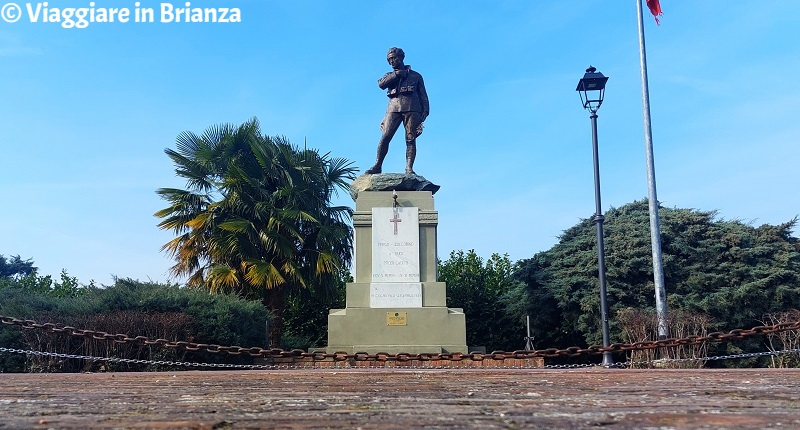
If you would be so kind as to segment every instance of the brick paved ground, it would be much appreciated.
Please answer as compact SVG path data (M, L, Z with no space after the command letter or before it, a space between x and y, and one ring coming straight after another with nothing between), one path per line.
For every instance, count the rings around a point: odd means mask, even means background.
M0 374L0 429L15 428L181 428L202 429L225 428L376 428L387 429L412 428L596 428L627 429L712 428L800 428L800 369L682 370L630 370L597 368L585 370L501 369L461 370L371 369L175 372L151 373L41 374Z

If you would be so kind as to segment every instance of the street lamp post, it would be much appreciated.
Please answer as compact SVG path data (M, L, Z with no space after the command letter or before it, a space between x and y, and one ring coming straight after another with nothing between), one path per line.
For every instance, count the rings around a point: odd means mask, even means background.
M604 217L602 211L600 188L597 129L597 112L603 101L605 86L608 79L594 67L590 66L576 88L580 95L584 108L589 110L592 128L593 161L596 210L594 218L597 234L599 283L600 287L600 297L603 347L609 347L609 334L608 311L606 296L605 260L603 230ZM604 351L602 365L608 367L614 364L611 351Z

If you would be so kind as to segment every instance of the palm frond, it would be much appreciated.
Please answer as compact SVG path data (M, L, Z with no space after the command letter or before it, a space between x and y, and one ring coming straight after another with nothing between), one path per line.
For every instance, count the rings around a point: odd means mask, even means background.
M188 157L171 149L166 149L165 153L172 159L175 166L175 171L178 176L187 179L187 184L190 188L206 192L214 187L216 173L208 163L197 157Z
M207 285L205 277L205 270L197 270L188 278L186 283L187 287L192 288L207 288Z
M211 267L207 277L207 281L211 292L214 293L235 289L240 283L236 269L224 264L219 264Z
M190 131L184 131L179 134L176 139L176 147L179 154L187 159L192 158L200 148L200 137Z
M247 270L245 274L245 279L253 285L270 289L275 289L285 284L286 280L280 272L271 262L260 260L251 260L247 262Z
M316 257L316 274L331 274L336 272L340 267L338 259L334 254L329 251L324 251L318 253Z
M218 227L223 230L236 233L244 233L253 226L250 221L242 219L234 219L219 223Z
M191 219L184 223L186 226L195 229L200 229L205 227L213 217L212 213L206 212L201 212Z

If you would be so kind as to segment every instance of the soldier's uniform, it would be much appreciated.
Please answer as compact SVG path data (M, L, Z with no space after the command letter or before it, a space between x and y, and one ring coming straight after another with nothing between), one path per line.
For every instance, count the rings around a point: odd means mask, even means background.
M382 135L378 145L378 155L376 164L365 173L380 173L383 160L388 150L388 145L401 123L404 124L407 148L406 153L407 164L406 169L406 174L413 174L413 164L416 154L416 138L422 131L422 124L429 113L429 101L422 76L408 66L403 66L403 68L386 73L378 82L379 88L387 90L389 102L385 116L381 124Z
M420 125L429 112L429 103L422 76L415 71L411 70L410 66L405 66L405 71L392 71L385 74L378 82L379 87L386 90L389 101L386 114L381 125L383 132L380 143L388 144L402 121L405 126L407 144L413 142L421 132Z

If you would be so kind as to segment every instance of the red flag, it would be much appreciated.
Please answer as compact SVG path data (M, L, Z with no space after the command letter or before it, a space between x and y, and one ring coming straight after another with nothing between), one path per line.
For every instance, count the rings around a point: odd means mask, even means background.
M663 16L659 0L646 0L646 3L651 13L654 17L657 24L660 25L659 16Z

